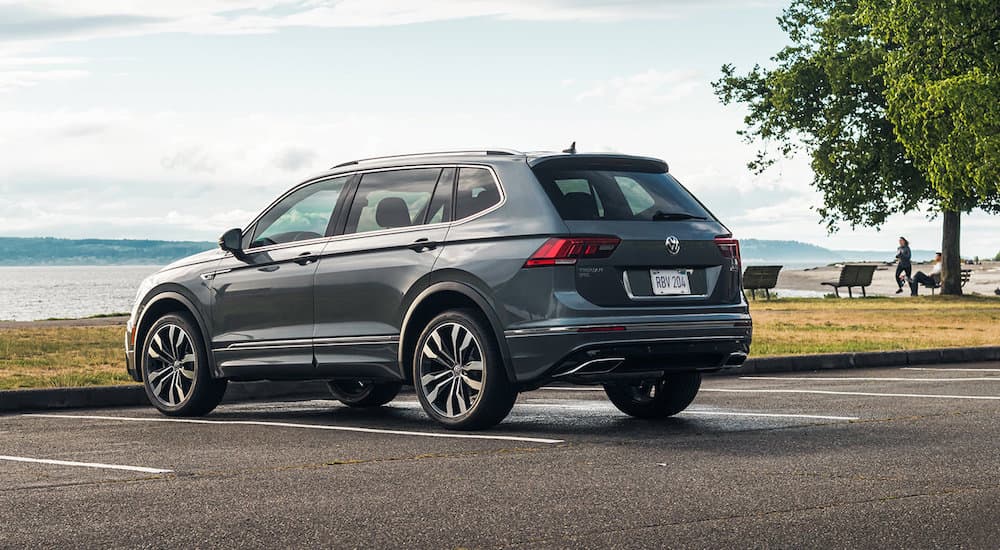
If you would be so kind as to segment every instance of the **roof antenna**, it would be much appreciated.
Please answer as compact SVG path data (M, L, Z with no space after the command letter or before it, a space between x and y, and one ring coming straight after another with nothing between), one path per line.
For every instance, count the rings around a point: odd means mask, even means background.
M562 151L563 153L572 154L577 154L576 143L574 140L569 148Z

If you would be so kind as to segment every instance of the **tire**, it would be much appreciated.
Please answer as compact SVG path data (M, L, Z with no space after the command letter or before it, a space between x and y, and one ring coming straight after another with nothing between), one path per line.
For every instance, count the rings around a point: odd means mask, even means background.
M228 380L213 378L209 369L206 349L198 325L185 314L171 313L160 317L149 330L142 347L140 358L144 388L151 404L164 414L170 416L201 416L210 412L222 401Z
M700 388L701 376L699 372L688 372L669 375L657 381L647 381L637 384L605 384L604 389L611 402L621 411L633 417L650 419L665 418L675 415L684 410L692 403Z
M413 363L413 381L418 398L427 415L449 429L464 430L483 429L496 425L508 415L517 397L517 392L508 379L499 349L492 332L476 310L457 309L444 312L430 321L421 333L414 351Z
M366 408L377 407L391 402L398 394L402 386L400 383L379 383L350 380L337 380L328 382L328 386L334 398L349 407Z

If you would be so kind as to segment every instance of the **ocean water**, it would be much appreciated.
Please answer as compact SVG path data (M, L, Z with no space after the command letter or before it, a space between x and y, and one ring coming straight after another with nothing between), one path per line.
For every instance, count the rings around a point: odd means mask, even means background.
M131 309L138 287L142 279L158 270L160 266L20 266L8 267L0 266L0 320L13 320L24 321L51 318L75 318L101 314L127 312Z
M160 266L16 266L8 267L0 266L0 320L30 321L51 318L77 318L100 314L129 312L139 285L142 279L158 270ZM825 292L804 290L776 289L778 295L786 297L822 297ZM813 264L806 264L787 268L812 267Z

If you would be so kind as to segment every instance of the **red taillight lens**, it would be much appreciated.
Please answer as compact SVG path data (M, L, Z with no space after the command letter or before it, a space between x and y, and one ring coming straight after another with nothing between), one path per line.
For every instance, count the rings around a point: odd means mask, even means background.
M714 240L724 258L733 259L737 269L741 269L741 258L738 240L727 236L725 237L716 237Z
M524 267L533 267L557 265L573 265L581 258L604 258L610 256L619 244L621 240L615 237L583 237L581 238L549 238L526 262Z

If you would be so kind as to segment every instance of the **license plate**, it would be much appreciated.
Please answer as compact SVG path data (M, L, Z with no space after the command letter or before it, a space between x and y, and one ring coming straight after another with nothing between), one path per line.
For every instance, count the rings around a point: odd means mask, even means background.
M655 295L690 295L689 274L689 270L650 270L653 293Z

